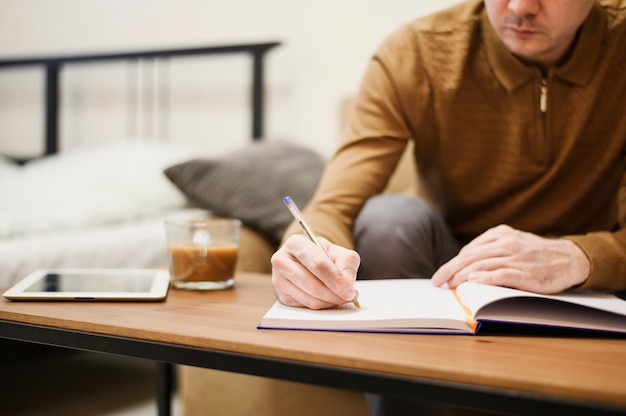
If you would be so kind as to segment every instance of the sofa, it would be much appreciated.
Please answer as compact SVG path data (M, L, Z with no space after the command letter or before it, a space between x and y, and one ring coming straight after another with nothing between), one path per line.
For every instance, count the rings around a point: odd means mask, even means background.
M178 371L178 391L184 416L204 415L212 409L219 409L218 413L232 416L245 415L270 415L277 416L297 414L301 416L327 414L340 414L345 416L368 415L364 393L309 385L298 383L186 366L179 366ZM259 231L258 227L250 226L250 222L245 221L242 231L238 267L240 271L255 272L271 274L271 257L280 243ZM412 158L412 146L409 145L385 192L400 193L417 193L417 178ZM309 198L315 188L314 183L307 191ZM198 171L194 172L197 184ZM284 207L278 207L283 211L288 213ZM223 210L220 214L229 214Z

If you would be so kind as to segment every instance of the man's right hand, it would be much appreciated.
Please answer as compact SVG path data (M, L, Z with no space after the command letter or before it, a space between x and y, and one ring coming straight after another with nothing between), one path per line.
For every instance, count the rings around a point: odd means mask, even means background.
M312 309L324 309L351 302L355 299L357 294L354 285L358 268L360 263L360 258L357 252L334 244L323 238L318 238L328 254L325 253L305 236L301 235L291 235L272 257L272 283L278 299L282 303L289 306L306 307Z

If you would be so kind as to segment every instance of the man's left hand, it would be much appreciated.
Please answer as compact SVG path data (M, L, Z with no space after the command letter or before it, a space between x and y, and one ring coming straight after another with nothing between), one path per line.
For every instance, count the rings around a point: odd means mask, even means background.
M530 233L517 230L505 225L501 225L488 230L462 248L458 255L439 268L432 277L433 285L440 286L446 283L453 288L466 281L502 286L538 293L549 294L561 291L583 283L587 279L590 272L590 261L582 250L573 241L556 238L546 238Z

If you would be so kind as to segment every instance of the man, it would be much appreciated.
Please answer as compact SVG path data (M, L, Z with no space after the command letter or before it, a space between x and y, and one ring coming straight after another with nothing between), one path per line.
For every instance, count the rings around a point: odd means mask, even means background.
M321 237L327 256L292 226L285 235L284 243L272 258L273 283L278 299L285 304L320 309L350 302L357 296L353 284L358 272L360 278L431 277L433 284L455 286L467 280L550 294L571 288L626 289L626 178L626 0L469 0L449 9L405 25L385 40L370 62L352 110L344 141L328 164L314 198L303 212L311 226ZM380 194L409 140L413 141L422 199Z
M577 286L619 290L626 289L626 231L624 225L624 179L626 128L626 3L622 0L605 1L531 0L475 0L407 25L388 38L371 61L355 104L345 141L329 163L316 195L305 211L312 228L324 237L331 259L327 258L291 226L283 245L273 257L273 280L279 299L287 304L323 308L351 301L355 294L352 287L359 265L359 257L353 250L352 227L366 200L382 191L408 140L415 140L417 165L424 194L452 231L452 236L465 248L433 275L434 283L455 285L467 279L549 293ZM395 211L388 211L395 220L405 219ZM394 267L391 261L385 261L382 270ZM386 246L379 241L375 243L382 252ZM368 224L384 230L385 224ZM376 239L389 238L378 233Z

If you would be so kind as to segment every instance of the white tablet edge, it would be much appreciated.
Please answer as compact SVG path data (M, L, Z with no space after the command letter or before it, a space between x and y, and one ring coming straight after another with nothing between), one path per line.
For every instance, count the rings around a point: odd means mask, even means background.
M170 275L168 271L156 269L74 269L67 268L63 269L37 269L27 275L2 294L6 299L15 300L82 300L88 301L92 300L96 301L101 300L124 301L155 301L162 300L166 297L170 282ZM139 274L152 273L154 277L150 290L147 292L55 292L25 292L26 289L44 276L50 273L93 274Z

